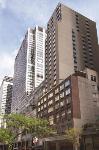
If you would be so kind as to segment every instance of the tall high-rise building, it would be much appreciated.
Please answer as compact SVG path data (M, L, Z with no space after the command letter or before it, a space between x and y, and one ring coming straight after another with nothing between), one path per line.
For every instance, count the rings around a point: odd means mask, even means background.
M2 115L11 113L11 109L12 95L13 80L13 78L6 76L5 76L0 87L0 114L2 114Z
M22 105L22 100L25 94L27 93L27 95L31 93L30 92L40 85L41 83L45 78L45 46L46 32L44 28L37 26L33 29L29 28L26 34L19 50L15 60L14 71L13 91L12 108L12 112L16 112L21 107L20 104Z
M0 116L1 114L0 119L0 127L2 122L3 122L3 115L8 114L12 113L11 112L11 109L12 95L13 79L13 78L6 76L5 76L0 87Z
M94 70L99 72L99 67L98 63L99 57L99 53L97 35L96 27L96 23L93 21L73 10L67 7L62 4L58 4L58 5L52 15L47 25L47 33L46 52L46 66L45 70L46 82L47 88L50 89L55 85L59 83L59 82L67 77L76 71L83 71L86 67Z
M87 18L62 4L59 4L55 10L48 23L47 28L47 37L45 47L45 81L40 85L35 83L37 78L42 77L37 68L37 72L35 70L36 62L31 73L33 77L31 81L33 81L32 88L38 86L29 96L24 97L24 91L30 92L27 89L30 84L26 84L30 81L28 74L28 72L26 77L26 67L22 68L29 65L23 65L19 71L14 71L17 73L17 77L20 77L19 72L22 76L22 81L18 79L16 82L17 87L14 90L16 97L13 102L12 107L14 112L18 109L22 111L22 113L26 113L28 115L35 115L41 118L45 118L49 120L51 126L55 127L59 133L64 133L65 130L71 127L80 128L87 124L95 123L98 118L99 114L99 91L98 87L99 83L99 67L98 63L99 55L98 42L97 38L96 23ZM35 50L35 54L33 50L33 58L38 62L40 62L40 64L37 63L38 67L43 66L41 65L42 59L38 56L42 55ZM24 56L21 54L23 53L20 49L20 59L18 58L17 62L19 66L21 61L28 58L27 53L27 48ZM23 44L27 44L29 42L23 41ZM37 46L34 41L34 45L38 48L39 42ZM16 70L19 68L15 66ZM14 77L16 79L16 73ZM25 50L22 48L23 52ZM28 102L28 105L25 104ZM31 64L29 68L32 66ZM51 141L51 137L49 140Z

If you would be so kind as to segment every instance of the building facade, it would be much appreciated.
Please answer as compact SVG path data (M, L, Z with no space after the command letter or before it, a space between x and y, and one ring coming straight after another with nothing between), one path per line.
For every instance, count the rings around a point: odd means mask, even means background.
M59 4L56 8L48 22L47 27L47 32L46 51L46 66L45 71L46 77L46 83L47 89L51 89L51 88L76 71L83 71L86 67L94 70L98 72L99 72L99 67L98 63L99 55L98 44L96 27L96 23L93 21L73 10L67 7L62 4Z
M98 75L99 71L98 64L99 53L96 27L96 23L87 18L62 4L59 4L56 8L49 21L47 27L47 37L45 47L45 81L43 82L43 86L37 88L31 95L28 99L31 103L36 102L37 106L37 116L42 118L47 118L50 122L50 124L54 124L59 132L63 132L67 128L72 127L83 126L83 124L90 123L92 120L94 123L98 115L98 107L99 103L98 102L99 98L98 91ZM29 107L27 107L28 111L29 114ZM92 115L92 118L89 116Z
M45 79L45 44L46 34L45 29L37 26L33 29L29 28L22 43L15 60L14 70L14 74L13 91L12 109L12 112L15 112L20 110L24 102L22 100L25 98L23 97L27 94L28 96L31 92L33 90Z
M13 82L13 78L6 76L5 76L0 87L0 116L1 114L0 119L0 127L3 120L3 115L8 114L12 113L11 112L11 109L12 95Z
M38 102L37 111L37 113L38 117L43 118L47 118L52 126L56 128L59 133L64 133L65 130L71 127L80 128L84 126L85 124L89 123L93 123L98 119L99 113L99 92L97 86L98 76L96 72L92 70L86 69L85 72L77 72L70 76L64 80L43 96L42 96ZM92 74L88 74L89 71Z
M67 7L62 4L58 4L49 21L47 25L47 39L44 38L45 45L45 80L41 83L43 78L42 69L44 53L41 53L42 41L41 43L42 36L37 32L34 36L31 33L31 37L35 37L30 42L37 40L39 42L34 43L33 49L37 48L35 51L27 52L27 48L28 42L23 42L23 44L26 44L26 51L22 48L25 54L24 57L21 53L15 65L20 62L25 59L25 64L28 59L28 54L32 55L32 64L29 57L29 64L25 65L22 66L19 71L17 71L18 67L16 67L15 76L20 77L19 74L21 74L22 80L16 80L17 84L15 92L16 92L16 97L14 101L15 107L14 107L12 102L12 108L14 108L14 112L18 109L19 112L32 116L36 116L41 118L45 118L49 121L51 126L58 130L56 131L62 134L67 129L72 127L79 128L83 127L86 124L95 123L98 118L99 114L99 84L98 79L99 67L98 63L99 55L98 42L97 38L96 23L82 15L71 9ZM56 140L55 138L52 138L52 142ZM58 148L59 139L56 145ZM32 50L31 46L28 47ZM41 34L41 28L39 28ZM34 32L34 30L30 30ZM24 70L23 66L25 66Z
M24 98L24 102L25 103L21 104L22 105L21 110L20 112L24 114L29 115L30 114L32 116L36 116L36 109L38 100L45 94L45 81L43 81L35 90L30 93L30 95L26 96L28 95L24 96L23 100Z

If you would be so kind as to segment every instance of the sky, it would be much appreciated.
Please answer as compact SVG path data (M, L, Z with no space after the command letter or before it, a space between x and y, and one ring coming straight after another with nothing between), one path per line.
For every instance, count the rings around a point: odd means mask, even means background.
M26 32L28 27L34 27L37 25L45 27L49 19L58 3L60 2L75 10L91 19L97 23L97 28L98 34L99 36L99 0L60 0L62 1L54 0L0 0L0 85L2 80L5 75L12 76L13 76L14 68L14 60L19 48L23 38Z

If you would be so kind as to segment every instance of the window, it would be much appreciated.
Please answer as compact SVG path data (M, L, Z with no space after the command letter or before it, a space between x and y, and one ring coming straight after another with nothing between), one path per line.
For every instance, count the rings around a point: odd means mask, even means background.
M93 98L98 98L98 94L97 93L93 93Z
M55 106L55 109L58 109L59 108L59 104L58 102Z
M52 104L53 102L51 99L48 103L48 106Z
M60 86L60 91L64 89L64 84L63 84L61 85Z
M53 93L51 93L48 95L48 99L52 97L53 95Z
M46 106L48 105L44 104L44 108L46 108Z
M71 108L69 108L68 110L67 108L67 113L70 114L71 114Z
M40 114L41 116L42 118L42 113Z
M49 120L51 126L54 122L54 120L53 116L51 116L50 115Z
M61 114L61 116L65 116L65 112L64 110Z
M93 54L92 51L89 51L89 55L90 57L94 55Z
M66 96L70 94L70 88L66 90Z
M77 70L77 66L74 66L75 73Z
M38 107L40 104L40 102L38 102Z
M57 114L56 117L56 119L59 119L59 114Z
M54 77L54 80L56 80L56 74Z
M71 113L67 115L67 119L69 122L68 121L69 125L68 123L69 127L71 126L71 121L70 123L71 117Z
M60 102L60 105L61 107L64 106L64 101Z
M54 82L54 85L56 85L56 79Z
M70 80L69 80L65 82L65 87L68 87L70 84Z
M76 53L77 52L73 51L73 57L76 57Z
M55 89L55 93L56 95L59 91L59 88Z
M40 110L40 108L38 108L38 113Z
M43 106L41 106L41 110L43 110Z
M54 77L56 74L56 69L54 72Z
M74 61L74 63L77 64L77 61L75 56Z
M54 72L56 69L56 65L54 65Z
M97 86L96 85L92 85L93 89L93 90L97 90Z
M43 102L43 98L41 101L41 105Z
M91 76L91 81L97 82L96 81L96 76L92 75Z
M55 98L55 101L58 101L59 100L59 96L58 94Z
M51 107L48 109L48 113L52 112L53 111L53 107Z
M56 60L56 54L53 59L55 62Z
M46 88L43 88L43 92L44 94L46 90L44 89Z
M69 104L71 103L71 98L67 98L69 99L66 99L66 103Z
M64 96L64 92L60 93L60 98L63 98Z

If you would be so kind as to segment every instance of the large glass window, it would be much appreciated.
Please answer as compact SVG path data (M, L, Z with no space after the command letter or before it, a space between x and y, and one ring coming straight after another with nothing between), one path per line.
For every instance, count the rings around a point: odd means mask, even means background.
M71 90L70 92L70 88L66 90L66 96L70 94Z
M65 87L68 87L70 84L70 80L67 80L65 83Z

